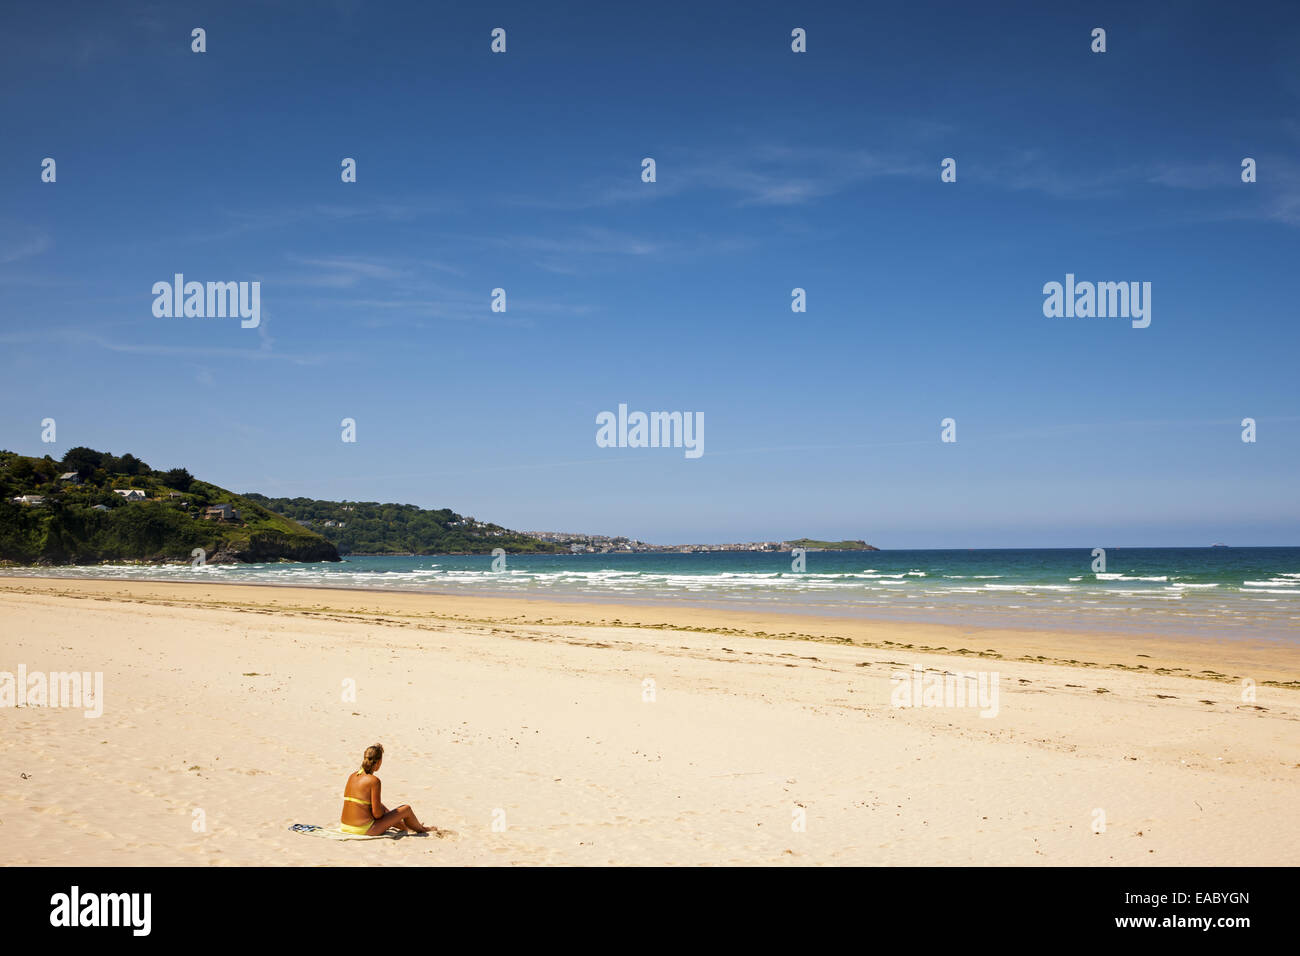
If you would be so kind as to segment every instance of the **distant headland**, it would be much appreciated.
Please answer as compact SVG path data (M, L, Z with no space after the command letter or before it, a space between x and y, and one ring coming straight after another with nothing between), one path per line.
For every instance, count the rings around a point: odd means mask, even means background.
M79 446L58 460L0 451L0 565L69 565L126 562L155 563L259 563L340 561L342 555L399 556L490 553L499 548L510 554L583 554L822 551L878 551L863 540L828 541L806 538L779 541L656 545L625 536L548 532L518 532L446 509L426 509L409 504L268 497L257 493L238 494L196 478L185 467L158 471L129 453L119 456Z

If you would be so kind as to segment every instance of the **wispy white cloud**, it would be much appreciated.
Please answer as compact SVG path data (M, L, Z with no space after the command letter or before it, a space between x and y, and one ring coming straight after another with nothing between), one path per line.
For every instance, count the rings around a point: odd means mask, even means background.
M438 320L478 323L514 327L531 327L539 315L583 315L594 310L585 303L559 302L531 296L508 296L508 312L492 312L490 286L469 289L463 281L463 269L425 259L381 260L374 257L350 256L315 256L295 254L288 257L295 263L321 271L274 280L281 283L321 288L355 289L359 294L345 298L334 296L298 301L299 306L357 313L355 323L366 328L408 327L421 329ZM519 248L540 248L549 253L573 254L576 249L596 250L608 236L598 234L573 248L558 240L553 244L539 238L534 242L525 237ZM453 280L431 278L431 270L457 277ZM501 243L507 241L491 236L482 242Z
M669 245L666 241L647 239L599 227L583 227L565 236L518 235L486 238L486 242L494 246L535 253L545 257L558 256L624 256L641 257L654 255L665 251Z
M1155 187L1207 194L1182 208L1179 213L1186 220L1211 222L1237 220L1271 221L1300 226L1300 166L1288 158L1268 155L1258 156L1260 179L1254 186L1241 183L1240 159L1196 159L1174 162L1137 163L1089 170L1039 149L1019 150L992 163L963 165L961 177L988 187L1041 193L1052 198L1071 201L1117 198ZM1208 196L1218 190L1222 197Z
M1086 200L1114 196L1142 181L1149 174L1136 167L1099 169L1082 164L1076 165L1039 147L1012 149L980 162L964 161L959 157L959 180L974 183L986 188L1039 193L1055 199L1068 200ZM936 160L933 171L937 181L938 169Z
M1239 184L1240 166L1206 161L1195 163L1158 163L1146 177L1146 182L1178 189L1200 190L1218 188Z
M295 274L271 275L264 280L279 285L301 286L327 288L352 288L365 281L372 280L391 282L401 279L405 275L404 271L389 264L356 257L314 257L290 255L289 261L318 271Z
M1198 191L1221 190L1230 201L1201 207L1197 212L1199 218L1208 221L1252 220L1277 222L1287 225L1300 225L1300 165L1290 158L1272 154L1262 154L1256 157L1258 182L1250 184L1242 183L1240 159L1232 162L1212 161L1158 165L1147 181L1172 188Z
M313 202L299 205L256 209L234 209L222 208L216 211L223 219L202 231L162 237L144 244L169 246L179 243L200 243L219 242L252 234L315 225L355 222L403 222L443 215L463 207L459 200L431 197L413 197L399 201L383 201L336 203Z
M11 345L36 345L56 343L65 346L91 346L122 354L156 355L177 358L221 359L225 358L255 361L282 361L300 365L316 365L327 361L329 357L322 354L288 353L276 350L268 329L269 318L264 314L257 330L257 345L253 347L241 347L210 345L176 345L153 341L147 342L132 342L109 337L101 329L33 327L19 332L0 333L0 343Z
M563 275L576 276L606 268L619 259L669 258L678 260L716 254L730 254L753 248L759 241L753 236L723 236L651 237L594 226L584 226L555 235L520 234L458 237L462 242L505 251L526 260L537 268Z
M9 241L0 246L0 264L8 264L39 255L53 247L53 240L46 233L32 233L23 238Z
M395 279L402 275L401 271L388 265L358 258L341 257L323 258L313 258L298 256L290 256L291 261L333 271L352 274L365 278L386 279Z
M732 195L738 205L795 206L831 196L857 185L881 177L918 177L929 173L922 160L864 150L820 147L796 147L768 144L746 149L713 150L690 147L671 148L656 153L656 183L645 183L640 180L640 158L628 158L627 175L618 179L607 178L586 184L579 193L569 197L506 197L506 204L551 209L584 209L655 200L694 192L709 191Z

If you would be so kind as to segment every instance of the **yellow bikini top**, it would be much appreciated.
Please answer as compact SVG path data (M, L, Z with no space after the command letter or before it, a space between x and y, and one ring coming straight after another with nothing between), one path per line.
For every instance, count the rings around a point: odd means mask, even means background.
M344 795L344 801L352 802L364 806L371 806L371 801ZM364 775L365 771L363 769L359 769L356 775Z

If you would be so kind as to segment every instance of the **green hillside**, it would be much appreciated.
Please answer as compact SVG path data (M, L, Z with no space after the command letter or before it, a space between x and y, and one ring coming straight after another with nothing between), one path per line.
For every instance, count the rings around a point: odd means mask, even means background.
M343 554L420 554L487 553L499 547L511 553L552 553L569 549L508 530L498 525L480 522L447 509L429 510L406 504L385 504L373 502L338 502L301 498L270 498L249 492L245 497L275 512L288 516L325 536Z
M204 549L208 563L295 561L339 561L337 550L327 539L247 498L194 478L183 468L157 472L129 453L120 457L86 448L73 448L59 461L0 451L0 562L12 564L87 564L109 561L190 562L194 548ZM230 505L233 514L208 517L208 507ZM143 493L143 500L129 500L114 489ZM11 499L29 495L40 499L22 503Z

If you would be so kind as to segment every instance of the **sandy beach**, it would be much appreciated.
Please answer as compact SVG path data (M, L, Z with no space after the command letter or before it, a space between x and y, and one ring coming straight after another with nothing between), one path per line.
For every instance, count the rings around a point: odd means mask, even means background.
M1300 732L1300 650L1281 643L951 627L752 612L260 586L0 578L0 672L103 672L102 716L87 718L79 708L0 707L0 863L14 865L529 865L846 865L1300 865ZM376 740L388 751L381 774L386 804L408 803L445 836L340 842L290 832L291 823L337 824L345 777ZM996 715L972 706L896 707L899 679L918 666L928 673L998 674Z

